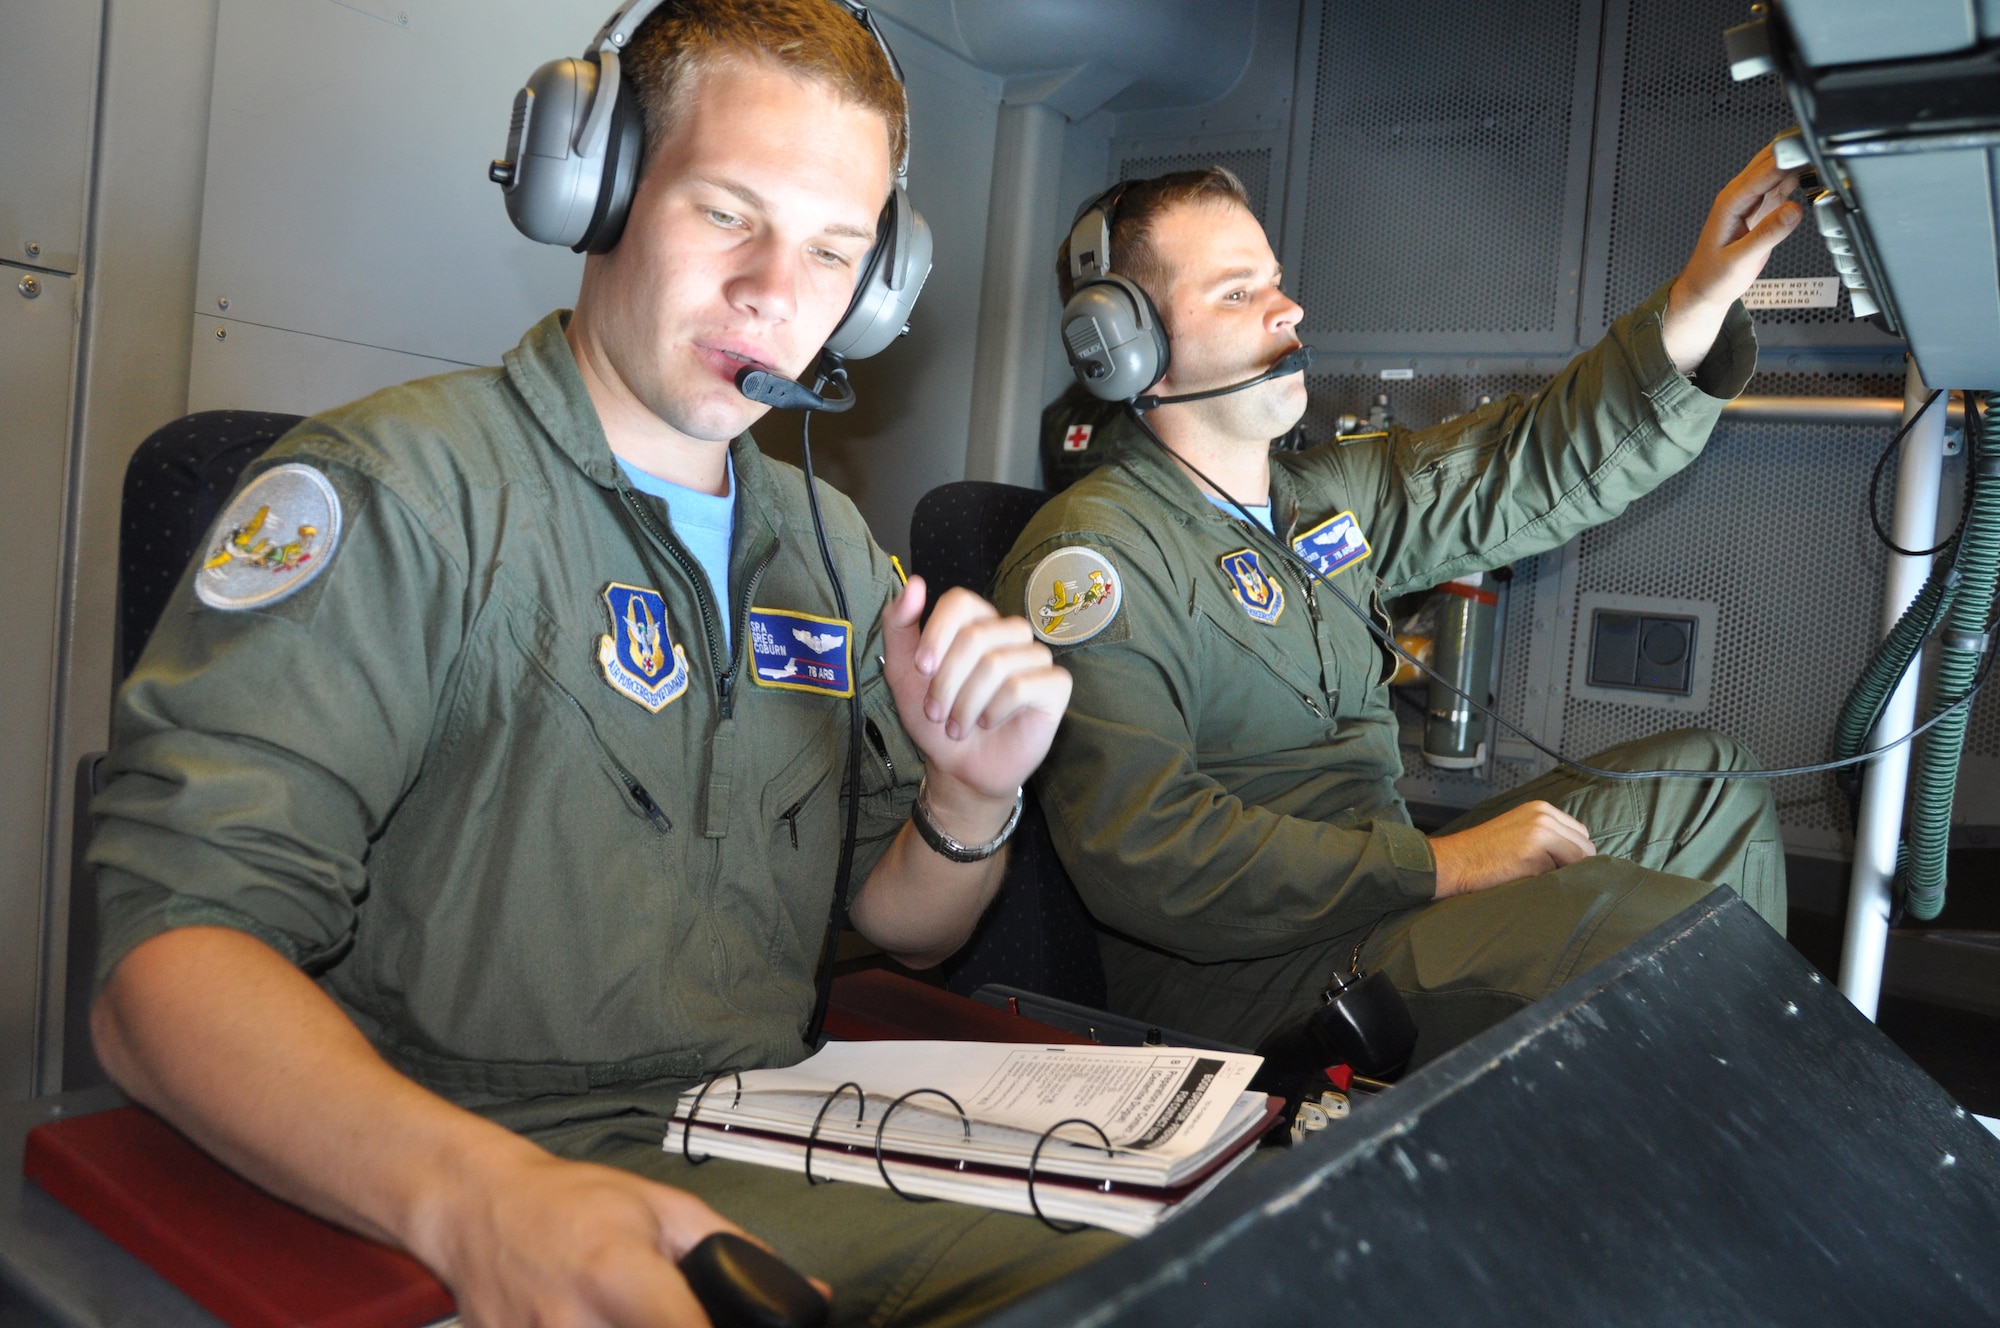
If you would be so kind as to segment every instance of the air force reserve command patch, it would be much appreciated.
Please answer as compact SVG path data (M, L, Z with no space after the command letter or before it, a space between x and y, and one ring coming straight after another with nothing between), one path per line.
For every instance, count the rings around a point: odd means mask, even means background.
M1255 551L1245 548L1222 556L1218 561L1233 595L1252 620L1267 626L1277 623L1285 608L1284 590L1275 578L1266 574Z
M217 610L259 609L281 601L308 585L329 562L341 538L342 504L330 480L314 466L287 462L260 474L237 495L212 528L194 584L199 601Z
M1110 625L1119 612L1122 590L1117 571L1106 556L1087 546L1067 546L1049 553L1030 574L1025 592L1025 614L1036 637L1049 645L1072 645L1091 639Z
M654 714L686 692L691 675L683 647L670 639L665 601L658 591L611 582L602 594L612 621L612 631L599 639L598 658L609 685Z
M1297 536L1293 542L1293 550L1322 575L1330 577L1348 567L1369 557L1372 551L1351 511L1344 511Z
M853 695L851 625L844 620L753 606L748 614L754 683L764 687L813 692L842 697Z

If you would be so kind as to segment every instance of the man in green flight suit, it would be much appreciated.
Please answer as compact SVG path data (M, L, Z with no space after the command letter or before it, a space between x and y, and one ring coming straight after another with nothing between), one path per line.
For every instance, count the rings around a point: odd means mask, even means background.
M1146 416L1164 447L1130 436L1103 466L1043 507L1009 554L995 583L995 602L1022 611L1076 679L1070 708L1036 785L1057 848L1097 924L1113 1009L1168 1027L1251 1045L1306 1013L1334 974L1382 969L1407 996L1420 1029L1419 1063L1508 1015L1726 882L1782 930L1786 905L1781 845L1768 786L1751 780L1594 781L1561 769L1476 809L1432 837L1415 830L1394 785L1402 766L1385 679L1392 664L1353 612L1275 547L1281 539L1385 625L1381 600L1543 551L1608 518L1690 462L1756 365L1753 328L1737 300L1802 214L1767 149L1719 194L1689 265L1529 400L1513 396L1426 431L1397 430L1273 456L1268 444L1302 417L1307 393L1299 373L1202 401L1162 405ZM1171 345L1158 396L1198 393L1245 382L1297 347L1301 307L1282 291L1279 265L1236 180L1214 167L1127 184L1114 198L1108 267L1148 293ZM1754 768L1749 754L1720 734L1687 732L1627 744L1595 759L1613 768ZM1065 242L1059 266L1066 300L1078 279ZM1253 532L1220 494L1240 500L1266 529Z
M654 12L623 52L644 113L646 156L622 240L587 260L576 308L538 323L498 367L409 384L305 422L253 467L172 600L118 704L108 786L93 808L104 940L92 1030L112 1077L228 1165L285 1199L414 1253L451 1287L468 1324L681 1325L704 1321L674 1263L710 1232L741 1227L832 1288L838 1323L964 1322L1119 1243L1103 1231L1060 1238L1033 1220L719 1161L697 1169L660 1146L677 1093L701 1079L803 1059L847 798L861 806L848 917L863 934L911 965L935 964L963 942L998 886L1019 786L1046 752L1070 685L1025 623L962 591L945 596L921 631L922 582L903 590L851 503L825 489L826 536L855 618L844 622L819 559L803 476L762 456L744 429L763 412L733 382L745 363L796 376L818 353L853 296L907 134L903 92L873 35L829 0L683 0ZM866 718L858 788L847 788L848 695L858 687Z

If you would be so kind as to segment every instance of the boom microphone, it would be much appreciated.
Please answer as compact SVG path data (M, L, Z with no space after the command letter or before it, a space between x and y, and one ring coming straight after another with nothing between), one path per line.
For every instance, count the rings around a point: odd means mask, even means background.
M1205 400L1245 390L1276 378L1307 371L1317 354L1312 346L1302 344L1283 356L1262 373L1248 380L1224 387L1200 392L1173 396L1140 396L1131 403L1133 408L1142 412L1151 410L1163 405Z
M833 395L826 395L775 372L753 366L747 366L734 377L740 393L751 400L779 409L839 413L851 409L855 403L855 397L844 370L836 368L828 375L836 391Z

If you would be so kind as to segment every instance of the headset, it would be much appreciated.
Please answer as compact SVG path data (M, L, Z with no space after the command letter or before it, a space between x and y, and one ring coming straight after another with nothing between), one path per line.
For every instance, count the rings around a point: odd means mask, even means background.
M621 54L645 20L669 0L629 0L606 21L581 58L562 58L540 65L514 99L505 156L490 163L489 178L503 188L508 216L524 235L540 243L565 245L577 252L604 253L616 246L625 227L644 150L642 109L621 65ZM876 355L908 330L908 320L932 265L933 244L929 227L907 198L907 114L904 153L852 300L824 347L834 363ZM855 17L880 46L900 84L902 69L865 5L852 0L829 0Z
M1068 241L1068 274L1076 286L1061 314L1061 334L1065 352L1079 383L1092 395L1105 401L1131 401L1168 371L1171 359L1169 340L1151 299L1135 281L1111 271L1111 243L1117 204L1131 182L1122 181L1087 200L1075 215Z

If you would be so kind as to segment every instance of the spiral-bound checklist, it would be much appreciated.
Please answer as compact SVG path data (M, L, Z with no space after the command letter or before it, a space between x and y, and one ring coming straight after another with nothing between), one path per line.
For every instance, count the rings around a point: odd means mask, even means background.
M1053 1226L1093 1225L1138 1237L1203 1196L1240 1162L1276 1118L1282 1102L1247 1088L1259 1057L1201 1049L933 1041L835 1042L797 1066L722 1076L682 1095L664 1144L695 1162L723 1158L798 1172L801 1185L838 1181L884 1186L912 1200L943 1199L1038 1216Z

